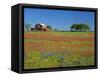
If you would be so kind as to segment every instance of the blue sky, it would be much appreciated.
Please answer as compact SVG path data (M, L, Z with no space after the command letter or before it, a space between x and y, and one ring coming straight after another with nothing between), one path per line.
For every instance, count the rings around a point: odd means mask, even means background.
M42 9L28 8L24 8L24 24L31 24L33 26L38 23L43 23L49 25L50 25L54 28L61 30L67 30L69 31L72 24L78 24L82 23L87 24L90 26L90 30L93 31L94 31L94 12L79 11L62 10L56 10L48 9L50 10L46 9Z

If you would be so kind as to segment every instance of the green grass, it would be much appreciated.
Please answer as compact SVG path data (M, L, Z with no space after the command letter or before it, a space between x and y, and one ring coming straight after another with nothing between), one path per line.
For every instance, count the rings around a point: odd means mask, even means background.
M33 38L25 38L24 42L27 43L41 43L39 44L44 43L47 45L41 45L41 47L45 50L40 50L40 51L33 47L27 46L24 47L26 48L24 52L25 53L24 62L24 69L34 69L47 68L60 67L64 67L79 66L83 66L94 65L94 47L91 45L94 45L94 41L83 41L85 42L79 41L61 41L57 43L54 42L56 41L49 40L38 38L39 39L35 38L34 39L34 35L39 35L37 34L45 35L43 34L48 35L52 37L57 36L72 37L74 40L74 38L91 37L91 38L95 36L91 35L88 34L90 34L93 34L93 32L25 32L25 34L32 34L33 36ZM59 50L60 47L63 50ZM76 46L77 47L72 47L72 46ZM70 46L70 47L67 46L71 45ZM38 45L37 48L39 47ZM83 55L86 54L88 55ZM56 47L57 46L59 47Z
M93 65L94 63L94 56L90 56L86 57L81 56L72 54L73 55L67 55L67 56L63 54L64 55L62 55L58 53L54 54L56 53L52 53L51 56L49 52L47 53L42 53L34 51L35 52L32 52L28 54L27 55L25 58L26 59L24 64L25 68L26 69L30 69L35 68L33 69L43 68L47 68L58 67L62 67L77 66L84 66Z

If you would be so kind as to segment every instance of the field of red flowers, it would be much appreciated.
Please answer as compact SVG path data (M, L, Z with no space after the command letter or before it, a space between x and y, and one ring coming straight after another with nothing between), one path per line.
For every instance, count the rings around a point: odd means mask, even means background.
M25 38L24 43L24 51L25 49L24 53L25 57L24 58L24 68L27 69L32 69L45 68L62 67L79 66L95 65L94 64L94 33L92 32L25 32L24 37Z

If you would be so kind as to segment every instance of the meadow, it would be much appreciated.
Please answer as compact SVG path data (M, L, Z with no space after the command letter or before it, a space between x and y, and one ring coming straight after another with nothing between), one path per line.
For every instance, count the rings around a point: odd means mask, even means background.
M24 69L34 69L47 68L64 67L82 66L84 66L94 65L94 32L25 32L24 35Z

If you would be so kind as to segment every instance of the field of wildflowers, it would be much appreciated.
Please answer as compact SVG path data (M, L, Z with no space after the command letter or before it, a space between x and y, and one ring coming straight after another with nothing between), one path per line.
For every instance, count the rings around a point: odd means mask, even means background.
M63 67L81 66L95 65L94 64L94 33L92 32L25 32L24 35L24 69L35 69L46 68Z

